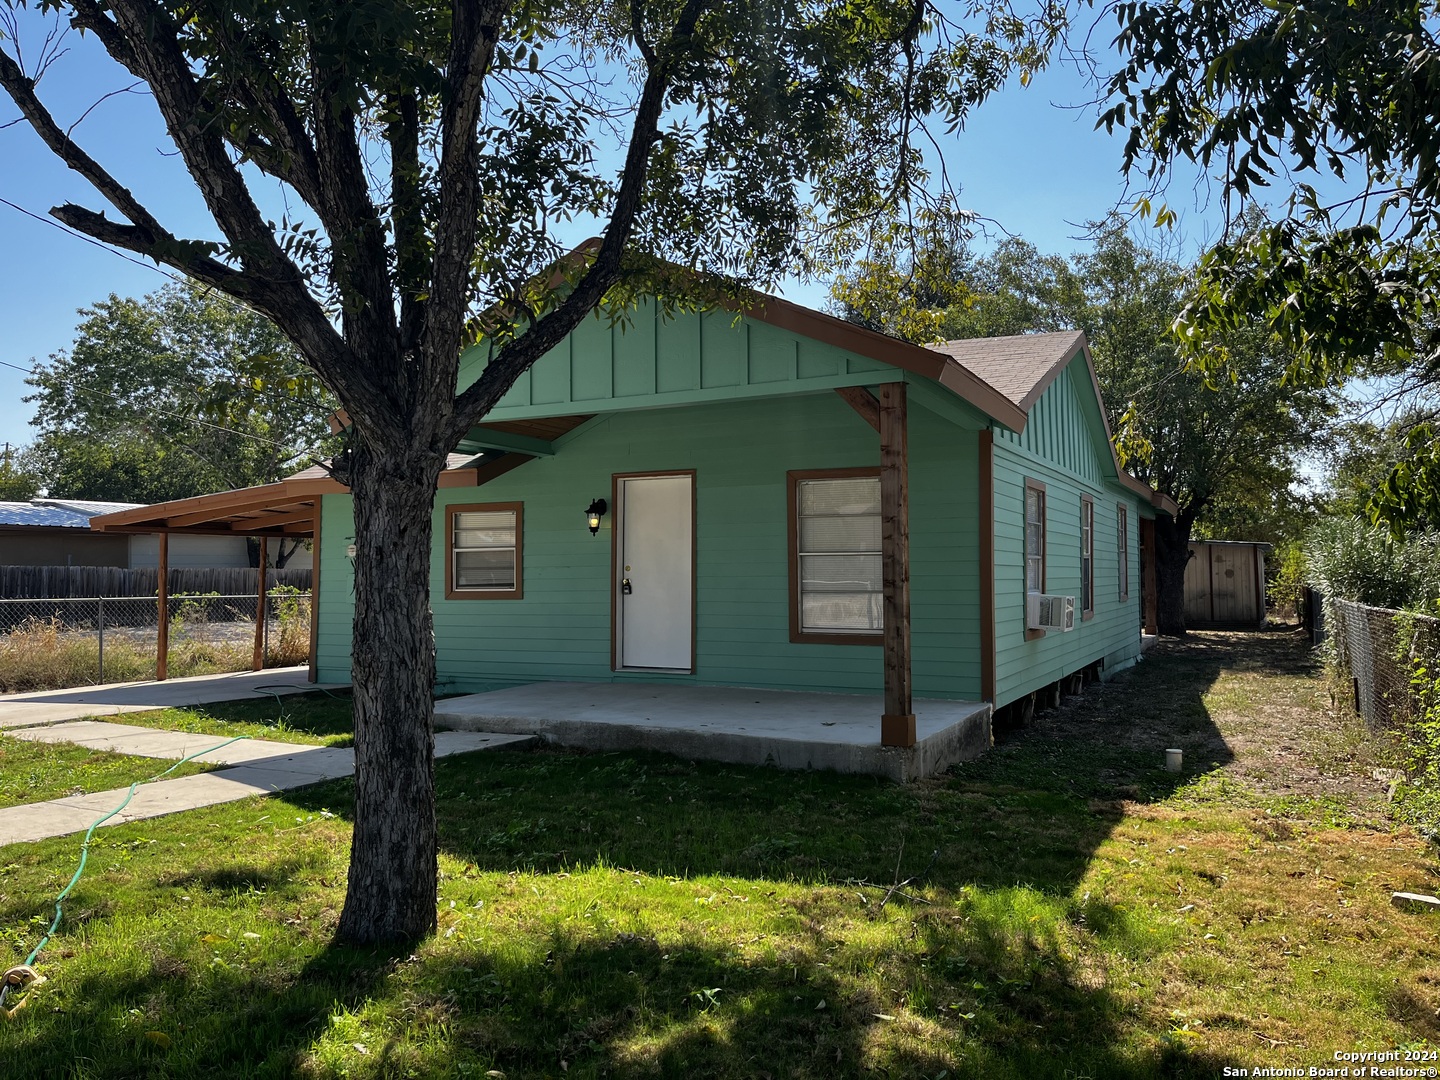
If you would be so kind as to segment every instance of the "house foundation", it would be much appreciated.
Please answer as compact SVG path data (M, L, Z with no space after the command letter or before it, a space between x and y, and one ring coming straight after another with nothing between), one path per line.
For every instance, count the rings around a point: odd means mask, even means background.
M900 747L882 745L876 718L879 702L875 696L628 682L598 683L543 682L438 701L435 713L436 728L537 735L553 745L599 751L655 750L688 758L792 769L821 769L882 776L901 782L936 775L956 763L978 757L992 747L991 708L985 703L919 699L914 700L915 745Z

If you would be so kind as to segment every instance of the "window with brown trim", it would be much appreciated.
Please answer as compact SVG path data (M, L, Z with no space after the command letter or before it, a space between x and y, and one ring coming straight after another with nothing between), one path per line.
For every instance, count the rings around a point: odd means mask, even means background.
M522 553L523 543L523 505L519 503L450 505L445 508L446 599L519 599L523 597Z
M1024 521L1025 567L1025 598L1028 607L1028 595L1033 592L1044 593L1046 584L1046 489L1044 483L1026 478L1025 485ZM1045 630L1026 628L1025 639L1032 640L1044 636Z
M1117 505L1117 539L1119 599L1122 603L1128 600L1129 590L1129 551L1128 506Z
M1082 618L1093 617L1095 608L1094 573L1094 501L1088 496L1081 496L1081 568Z
M873 468L796 471L787 474L790 581L790 637L793 642L836 644L880 644L883 633L883 598L879 469Z

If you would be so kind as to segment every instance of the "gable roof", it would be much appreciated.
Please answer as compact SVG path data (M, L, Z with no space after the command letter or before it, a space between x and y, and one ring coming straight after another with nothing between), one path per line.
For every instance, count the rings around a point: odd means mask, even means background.
M1086 336L1081 330L954 340L930 347L954 360L993 387L1028 418L1031 409L1064 369L1078 358L1083 358L1103 429L1105 443L1119 483L1136 494L1144 496L1152 506L1173 516L1178 513L1178 505L1171 498L1125 471L1119 462Z
M1087 344L1084 332L1072 331L954 340L931 346L932 350L950 357L995 389L1028 416L1029 410L1058 375Z

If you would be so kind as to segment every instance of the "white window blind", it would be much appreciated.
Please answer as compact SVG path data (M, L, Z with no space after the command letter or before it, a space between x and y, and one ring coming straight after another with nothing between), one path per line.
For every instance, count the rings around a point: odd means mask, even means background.
M1120 506L1118 510L1117 532L1119 586L1119 600L1128 600L1129 572L1128 507Z
M514 510L458 512L453 515L453 581L455 590L500 591L516 591L516 514Z
M1089 613L1094 610L1094 582L1093 543L1094 525L1093 502L1082 496L1081 509L1081 561L1082 583L1082 611Z
M882 633L883 625L880 494L878 477L801 480L797 486L799 597L801 630L810 633Z
M1025 496L1026 588L1028 592L1044 592L1045 514L1045 492L1036 488L1027 488Z

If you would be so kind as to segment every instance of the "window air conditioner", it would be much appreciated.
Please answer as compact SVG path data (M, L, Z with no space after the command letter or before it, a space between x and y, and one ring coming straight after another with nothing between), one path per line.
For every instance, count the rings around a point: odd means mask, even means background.
M1075 627L1075 597L1031 592L1027 594L1027 629L1070 631Z

